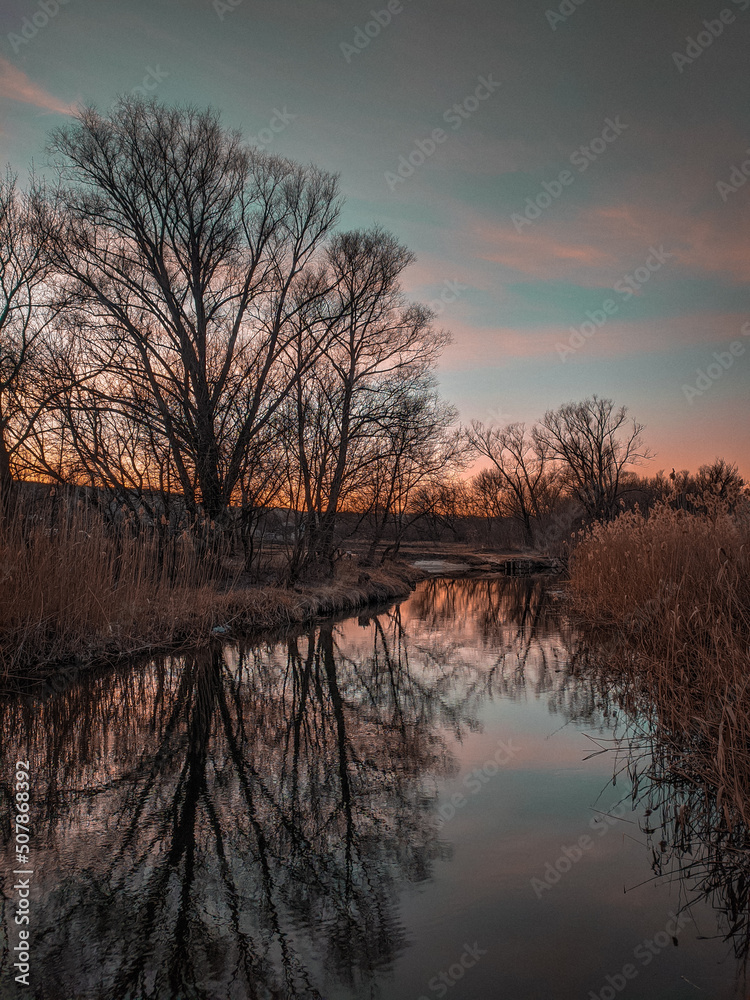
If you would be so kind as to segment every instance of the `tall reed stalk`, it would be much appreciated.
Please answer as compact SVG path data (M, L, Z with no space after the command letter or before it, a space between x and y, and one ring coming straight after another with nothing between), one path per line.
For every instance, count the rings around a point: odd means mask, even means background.
M113 524L96 510L68 498L32 505L0 520L0 679L14 682L51 673L64 663L90 664L145 652L210 642L218 625L218 635L263 631L307 622L317 617L351 612L374 602L404 598L422 574L407 566L391 564L364 572L352 561L340 564L333 579L287 588L276 585L254 586L242 572L246 563L231 531L215 532L210 524L199 531L168 532L166 525L135 524L123 511Z
M135 528L124 518L118 525L107 524L99 513L72 502L20 510L4 519L0 527L0 675L62 659L86 658L93 645L102 650L126 650L149 645L158 636L169 642L170 621L178 625L181 612L207 588L216 586L226 574L220 553L207 552L202 540L186 532L171 537L157 527Z
M750 516L742 502L734 511L709 499L700 513L672 509L668 503L660 504L645 518L639 511L624 513L610 523L597 524L582 538L571 559L571 588L574 611L594 645L600 641L602 670L628 673L653 709L655 723L673 746L672 771L713 793L729 827L739 819L750 822Z

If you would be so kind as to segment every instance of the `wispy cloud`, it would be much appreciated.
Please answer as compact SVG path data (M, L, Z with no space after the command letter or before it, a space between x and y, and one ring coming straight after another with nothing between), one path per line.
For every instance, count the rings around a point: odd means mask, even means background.
M72 110L71 106L64 103L29 78L22 70L15 66L8 60L0 56L0 100L9 100L30 104L45 111L63 114L70 114Z
M544 220L518 235L507 221L481 218L475 214L466 221L467 240L473 248L475 258L493 262L534 280L571 281L584 286L604 285L640 262L641 255L652 245L666 247L675 257L675 271L692 276L722 275L728 282L746 282L750 277L750 264L747 253L747 209L739 200L734 212L693 212L647 203L638 203L579 207Z
M704 344L708 353L739 337L739 330L747 317L746 313L704 312L655 320L629 320L612 319L588 341L576 359L577 363L586 360L644 356L652 354L673 354L677 351L689 351ZM533 358L546 359L553 363L558 361L557 344L567 342L573 324L550 324L519 328L504 325L480 326L453 321L449 324L455 340L442 354L442 369L453 371L463 371L483 367L501 367L505 361Z

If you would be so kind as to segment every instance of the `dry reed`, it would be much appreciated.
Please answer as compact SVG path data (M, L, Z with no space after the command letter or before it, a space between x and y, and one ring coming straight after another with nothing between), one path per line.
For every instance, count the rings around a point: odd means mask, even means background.
M575 614L593 644L607 653L599 658L603 670L624 675L642 697L633 703L650 706L649 714L659 731L659 740L669 743L672 774L705 789L715 799L729 827L737 821L750 822L750 533L750 523L746 506L731 512L718 502L707 502L702 513L675 510L667 502L656 507L647 518L637 511L624 513L608 524L596 524L582 539L571 560L571 591Z
M214 630L247 632L303 622L319 616L355 610L368 603L405 596L419 575L397 565L364 574L352 564L341 568L336 578L314 587L247 586L240 578L237 560L187 531L169 539L152 530L128 531L127 523L115 531L94 513L67 508L55 520L18 517L8 520L0 531L0 678L36 676L64 663L86 664L111 660L141 652L209 642Z

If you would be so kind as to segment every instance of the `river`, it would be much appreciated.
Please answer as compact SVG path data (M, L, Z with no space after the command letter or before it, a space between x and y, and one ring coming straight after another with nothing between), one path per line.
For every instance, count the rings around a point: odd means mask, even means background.
M620 698L591 677L556 590L541 579L428 579L402 604L260 643L237 642L86 675L0 699L3 731L0 783L6 804L17 761L28 761L30 775L29 988L13 983L11 950L18 941L15 842L3 824L3 962L0 995L56 1000L323 1000L578 1000L722 998L746 996L741 966L747 934L715 876L716 853L685 820L689 791L651 780L647 724L622 710Z

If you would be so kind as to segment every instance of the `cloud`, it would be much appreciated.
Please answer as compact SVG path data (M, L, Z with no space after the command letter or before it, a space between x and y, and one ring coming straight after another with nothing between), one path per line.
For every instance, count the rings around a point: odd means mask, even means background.
M604 324L567 362L568 367L590 360L658 354L673 355L675 351L687 351L704 345L710 361L711 352L741 338L741 327L747 318L746 314L706 311L663 319L630 321L617 315ZM461 371L502 366L506 361L532 358L545 359L556 365L560 363L556 345L568 342L573 326L552 324L520 328L498 325L473 326L466 323L452 322L447 324L454 335L454 341L443 353L441 367L446 370ZM579 324L586 318L581 316Z
M474 257L500 265L521 276L538 281L566 281L589 287L606 286L641 264L652 246L663 247L674 255L673 269L684 276L720 275L727 283L746 283L750 278L750 258L747 253L748 208L740 191L734 204L723 211L720 202L717 210L697 213L654 204L619 204L567 209L558 205L558 210L518 233L509 221L489 220L474 214L465 224L464 241L473 251Z
M66 105L33 81L21 70L6 59L0 56L0 100L11 100L26 103L47 111L66 115L71 113L72 109L70 105Z

